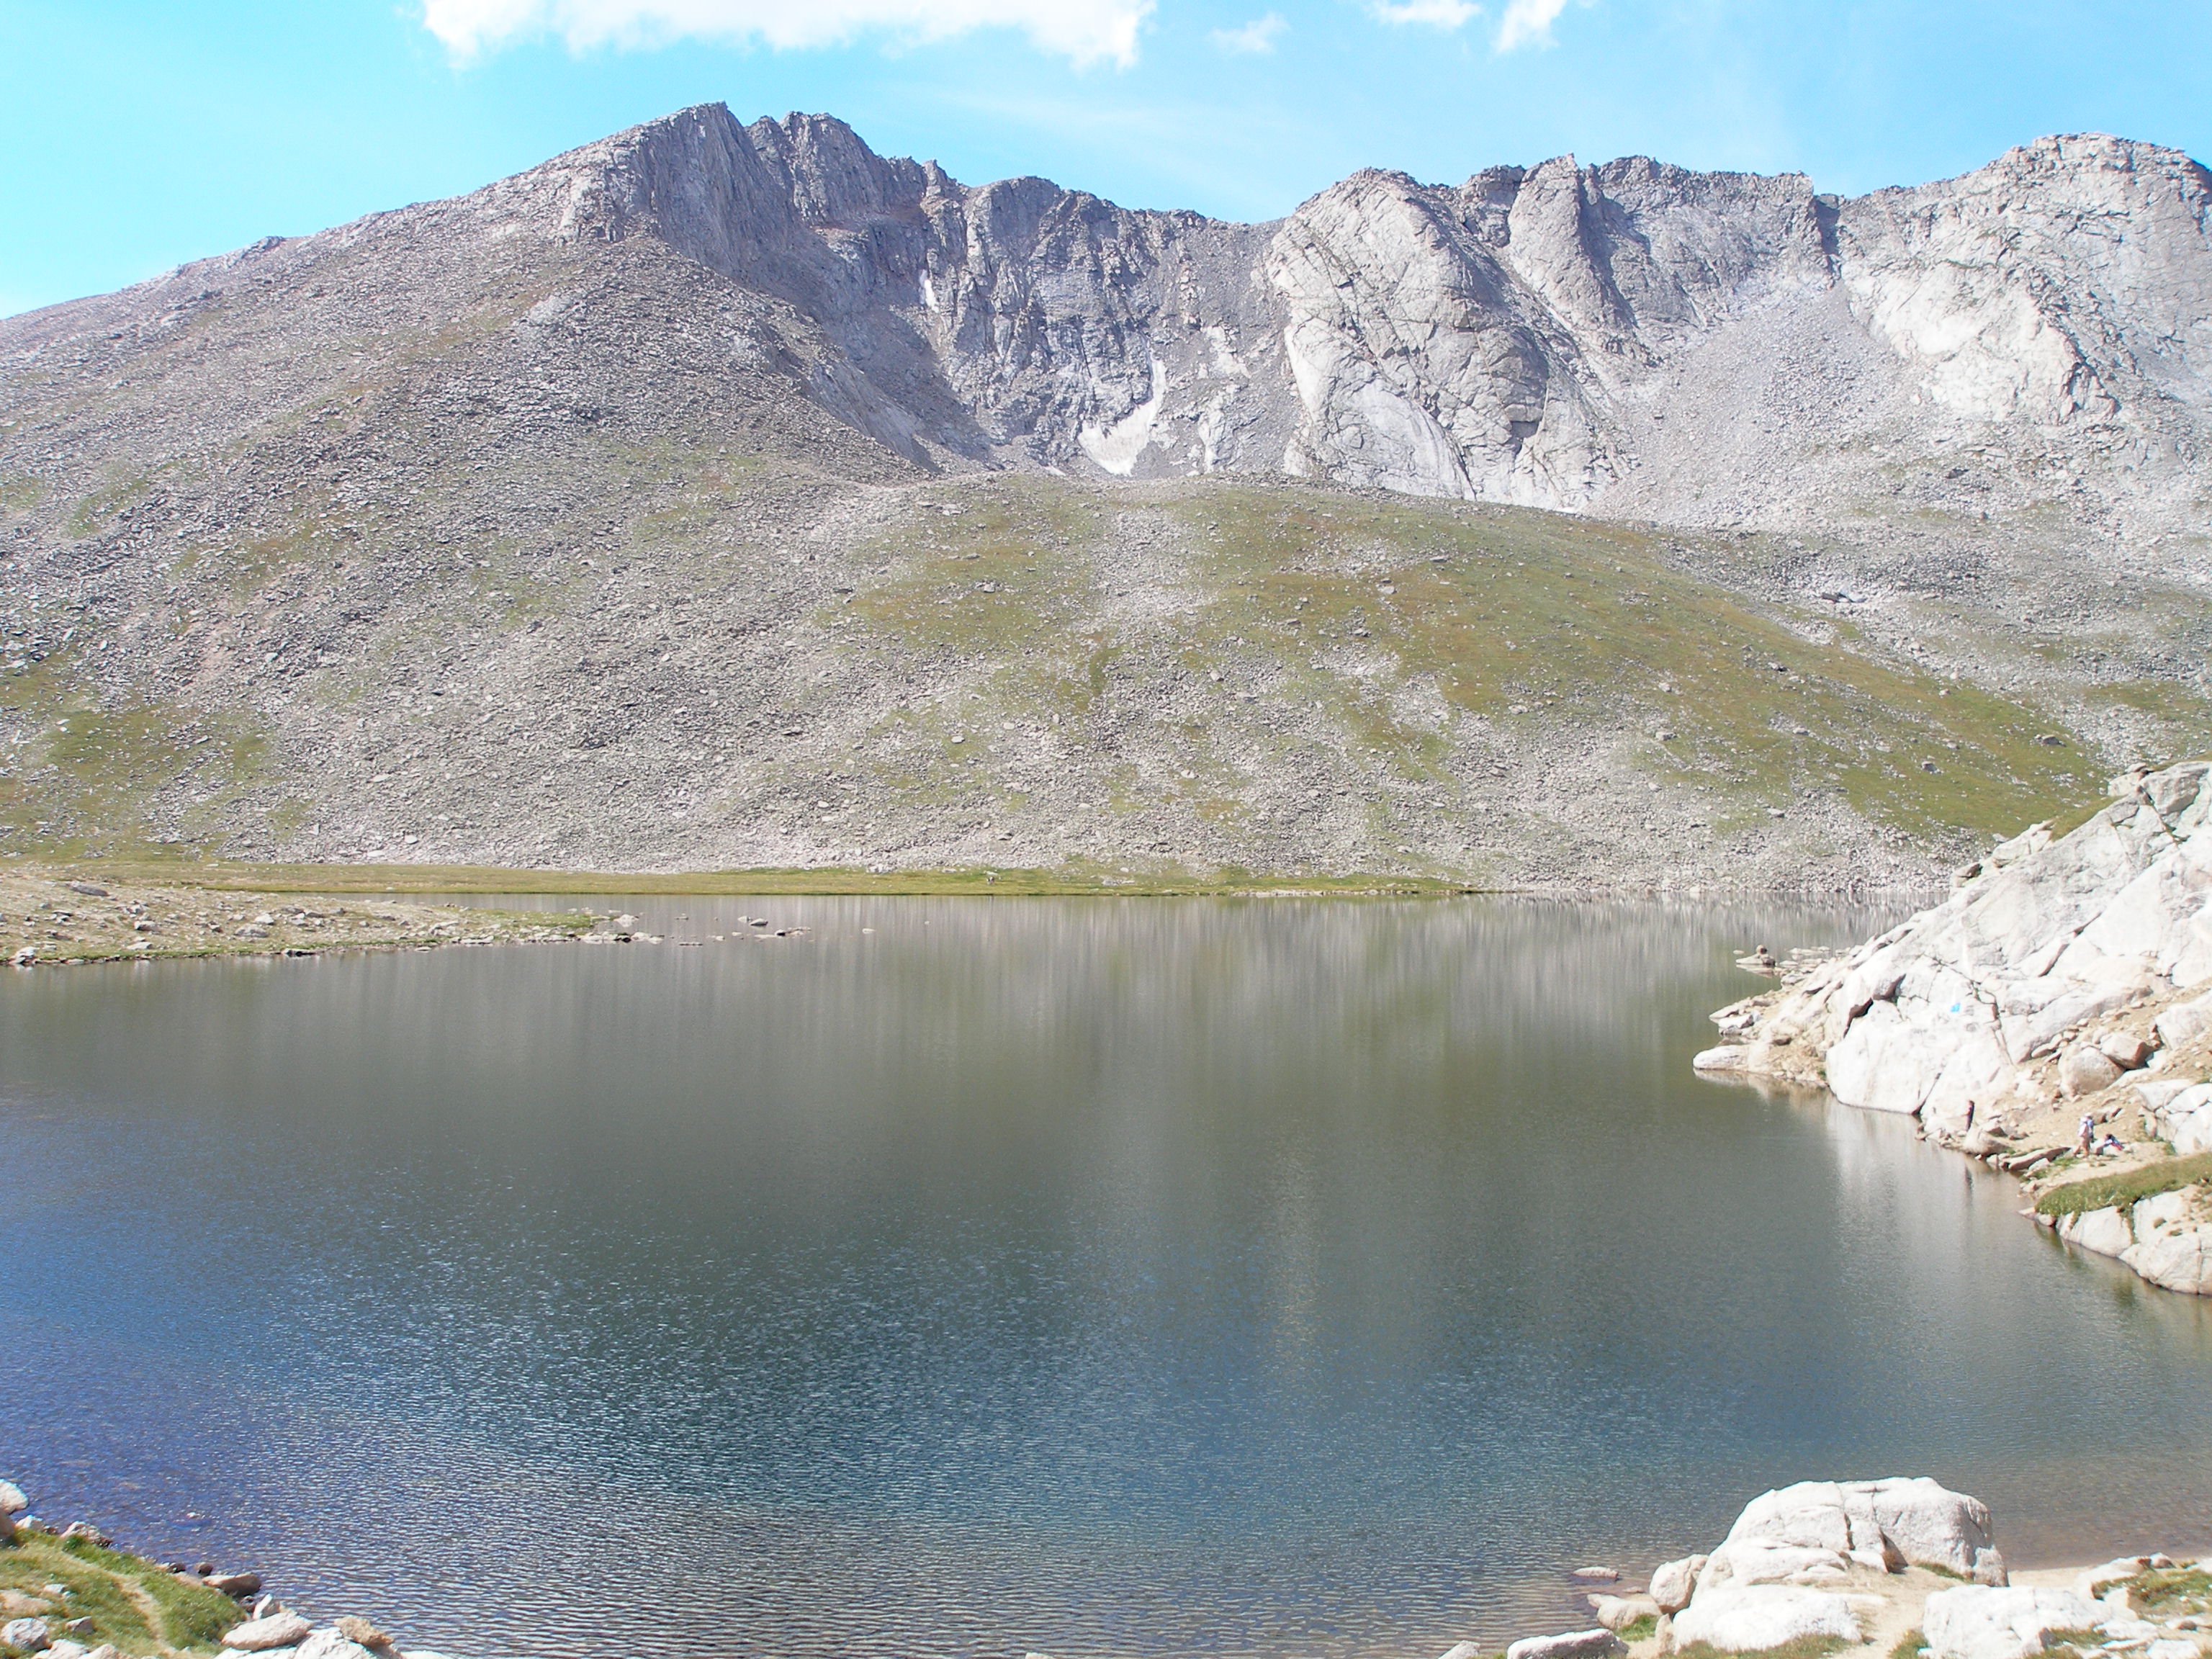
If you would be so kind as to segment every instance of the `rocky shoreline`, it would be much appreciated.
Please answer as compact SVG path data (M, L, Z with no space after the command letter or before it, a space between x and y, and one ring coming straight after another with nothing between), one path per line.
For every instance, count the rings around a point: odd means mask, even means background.
M430 948L440 945L562 942L582 937L603 925L601 919L580 912L519 912L376 898L285 898L167 884L96 882L33 869L0 869L0 964L26 968L214 957L313 957L341 950Z
M1471 1641L1452 1645L1440 1659L1659 1659L1668 1655L1762 1654L1778 1659L2024 1659L2047 1652L2065 1659L2205 1659L2212 1651L2212 1560L2155 1553L2095 1565L2013 1574L1996 1547L1988 1507L1927 1477L1800 1483L1757 1496L1711 1550L1660 1563L1638 1580L1612 1566L1581 1566L1570 1577L1591 1586L1592 1628L1522 1638L1497 1655ZM0 1480L0 1659L125 1659L125 1655L216 1654L270 1659L446 1659L427 1650L405 1648L371 1620L351 1613L318 1620L267 1594L260 1574L137 1557L85 1522L57 1528L30 1516L21 1489Z
M0 1656L15 1659L125 1659L125 1656L222 1652L280 1659L446 1659L426 1650L405 1650L368 1619L344 1614L319 1625L265 1593L261 1576L251 1571L218 1572L212 1563L156 1562L131 1553L88 1522L52 1527L27 1513L29 1501L14 1483L0 1480Z
M1914 1116L1924 1138L2022 1179L2034 1218L2074 1245L2118 1258L2151 1284L2212 1296L2212 764L2195 763L2116 779L2112 803L2063 837L2039 823L1960 875L1948 899L1844 955L1783 963L1752 959L1783 976L1779 988L1719 1010L1712 1018L1726 1041L1694 1059L1703 1074L1824 1088L1847 1105Z
M1756 1497L1713 1550L1658 1565L1642 1589L1620 1585L1588 1597L1598 1622L1592 1629L1522 1639L1505 1649L1504 1659L1653 1659L1669 1654L1753 1653L1793 1656L1859 1653L1890 1659L2022 1659L2048 1652L2075 1659L2200 1659L2212 1642L2212 1564L2161 1553L2125 1558L2090 1567L2011 1573L1995 1545L1990 1512L1979 1501L1924 1477L1848 1482L1807 1481ZM1476 1644L1462 1643L1442 1659L1480 1659ZM1578 1577L1618 1577L1612 1568L1583 1568Z

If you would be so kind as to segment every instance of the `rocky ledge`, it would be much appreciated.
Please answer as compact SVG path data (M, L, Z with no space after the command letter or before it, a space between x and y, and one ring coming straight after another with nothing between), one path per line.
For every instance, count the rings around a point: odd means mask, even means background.
M0 1655L8 1659L123 1659L125 1655L180 1655L217 1651L282 1659L445 1659L422 1650L405 1650L368 1620L348 1614L319 1625L267 1595L257 1572L217 1572L212 1564L161 1563L132 1554L88 1522L52 1528L27 1515L27 1499L15 1484L0 1480Z
M1889 1659L2020 1659L2049 1651L2072 1659L2198 1659L2212 1644L2212 1561L2187 1565L2164 1553L2128 1558L2093 1567L2011 1575L1994 1544L1987 1506L1923 1478L1796 1484L1753 1498L1717 1547L1656 1566L1643 1590L1622 1588L1588 1596L1598 1622L1594 1629L1523 1638L1507 1648L1504 1659L1654 1659L1666 1654L1786 1652L1799 1658L1858 1650ZM1443 1659L1477 1659L1482 1650L1470 1642L1449 1649Z
M1778 989L1723 1009L1712 1017L1727 1042L1695 1057L1700 1073L1822 1086L1848 1105L1913 1115L1928 1138L2027 1179L2038 1218L2080 1246L2118 1256L2152 1283L2212 1295L2212 764L2196 763L2117 779L2112 804L2063 837L2039 823L1960 875L1948 899L1841 957L1805 963Z

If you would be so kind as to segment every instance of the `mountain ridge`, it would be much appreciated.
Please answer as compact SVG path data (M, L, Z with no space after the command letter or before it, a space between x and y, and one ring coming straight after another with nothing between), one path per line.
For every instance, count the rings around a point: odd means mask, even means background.
M2202 449L2212 310L2207 176L2179 153L2106 138L2041 140L1953 185L1827 199L1801 179L1693 173L1648 161L1492 169L1448 188L1367 170L1264 225L1128 210L1036 179L968 187L928 163L883 159L831 117L753 123L709 105L629 130L473 192L193 264L136 288L0 321L1 847L641 867L819 863L1403 871L1508 884L1908 883L2122 764L2212 742Z

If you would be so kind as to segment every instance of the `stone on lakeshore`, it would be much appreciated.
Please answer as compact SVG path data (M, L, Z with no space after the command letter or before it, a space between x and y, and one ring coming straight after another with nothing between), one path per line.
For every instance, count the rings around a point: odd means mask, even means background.
M44 1620L37 1618L20 1618L0 1626L0 1643L25 1652L34 1652L49 1646L51 1634L49 1627Z
M2185 1213L2169 1222L2189 1201L2191 1194L2186 1190L2143 1200L2134 1206L2135 1242L2119 1255L2122 1261L2144 1279L2164 1288L2199 1295L2212 1295L2212 1235ZM2161 1204L2160 1200L2179 1200L2181 1204Z
M326 1628L314 1631L297 1649L296 1659L379 1659L371 1650L349 1639L335 1629Z
M48 1659L89 1659L90 1650L81 1643L67 1639L54 1640L45 1651Z
M1968 1585L1936 1591L1929 1596L1923 1608L1922 1626L1924 1640L1936 1659L2025 1659L2045 1650L2051 1632L2090 1629L2097 1624L2104 1611L2073 1591L2060 1589Z
M2117 1206L2062 1216L2057 1228L2061 1239L2090 1251L2118 1258L2135 1243L2127 1218Z
M1602 1659L1626 1650L1612 1632L1601 1627L1591 1630L1526 1638L1512 1643L1506 1650L1505 1659Z
M368 1620L347 1614L332 1620L332 1628L349 1641L367 1649L389 1648L393 1645L392 1638Z
M1479 1644L1470 1642L1462 1642L1455 1644L1440 1656L1438 1659L1481 1659L1482 1650Z
M29 1506L28 1499L18 1486L9 1481L0 1480L0 1515L13 1516L25 1511Z
M1699 1574L1697 1595L1726 1583L1797 1583L1844 1575L1851 1563L1881 1571L1910 1565L1939 1567L1970 1577L2002 1580L2002 1563L1991 1546L1988 1511L1977 1499L1948 1491L1926 1476L1855 1482L1804 1482L1763 1494L1746 1506L1724 1542Z
M241 1651L258 1652L296 1646L308 1638L313 1627L304 1617L289 1611L280 1611L261 1618L247 1620L226 1632L221 1638L223 1646Z
M1656 1600L1648 1594L1623 1596L1598 1594L1586 1597L1599 1624L1607 1629L1618 1632L1642 1619L1656 1617L1662 1610Z
M1701 1553L1665 1563L1652 1572L1649 1594L1664 1613L1676 1613L1689 1603L1698 1577L1709 1559Z
M1749 1051L1744 1046L1722 1045L1699 1052L1694 1056L1692 1063L1694 1070L1700 1072L1721 1072L1741 1071L1746 1069Z
M1677 1649L1700 1643L1727 1652L1759 1652L1803 1639L1826 1637L1856 1644L1863 1639L1858 1618L1846 1597L1826 1590L1778 1583L1702 1588L1688 1607L1673 1616L1673 1636Z
M240 1599L258 1594L264 1585L259 1574L249 1571L208 1576L204 1580L205 1586L233 1597Z
M1617 1582L1622 1575L1617 1568L1605 1565L1588 1565L1571 1570L1569 1576L1571 1579L1582 1582L1600 1583Z
M100 1548L112 1547L113 1538L85 1522L77 1522L70 1524L59 1535L64 1541L80 1538Z
M2123 1068L2099 1048L2085 1044L2068 1049L2059 1066L2059 1079L2062 1091L2069 1097L2094 1093L2107 1087L2122 1075Z

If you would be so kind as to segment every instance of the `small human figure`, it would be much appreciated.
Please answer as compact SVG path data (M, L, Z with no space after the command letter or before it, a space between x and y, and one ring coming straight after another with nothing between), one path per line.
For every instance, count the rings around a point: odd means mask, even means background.
M2087 1157L2093 1152L2095 1133L2096 1123L2093 1115L2086 1114L2081 1119L2078 1127L2075 1150L2078 1155Z

